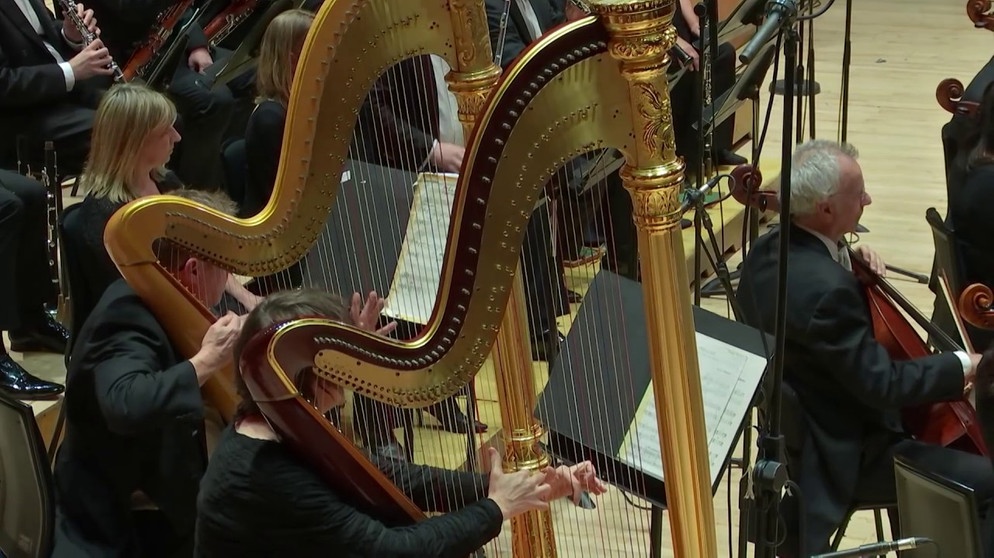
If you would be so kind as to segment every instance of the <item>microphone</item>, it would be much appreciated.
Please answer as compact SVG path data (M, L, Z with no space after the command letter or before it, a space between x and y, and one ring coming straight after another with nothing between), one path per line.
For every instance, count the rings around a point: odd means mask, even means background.
M913 537L890 541L862 545L854 549L827 553L814 556L813 558L847 558L875 556L900 551L913 549L928 544L936 544L931 539L920 537Z
M777 34L782 26L794 18L797 12L797 0L770 0L767 5L767 14L761 26L742 51L739 57L740 61L747 64L751 62L760 49Z
M698 202L702 199L723 179L728 178L733 182L733 189L735 181L731 174L720 174L713 177L698 189L686 190L685 197L680 209L680 214L684 213L692 207L696 206Z

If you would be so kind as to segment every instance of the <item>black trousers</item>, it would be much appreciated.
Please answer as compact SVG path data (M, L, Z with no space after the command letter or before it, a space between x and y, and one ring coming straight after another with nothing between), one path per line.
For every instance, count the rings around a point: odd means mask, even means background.
M177 68L167 90L182 118L181 140L174 151L170 166L188 187L208 190L212 190L220 186L221 168L221 144L235 106L234 96L228 87L224 86L211 90L205 82L202 75L190 69L184 57Z
M855 497L857 502L876 503L896 502L897 494L894 467L894 457L901 456L907 458L921 469L930 471L971 488L975 491L981 523L981 536L985 549L984 557L994 556L994 512L990 508L994 493L994 468L989 458L925 443L911 439L902 439L877 451L865 453L859 481L856 488ZM828 521L824 515L811 512L812 507L817 507L818 503L807 501L806 505L809 511L805 514L807 539L805 556L826 552L829 548L829 539L839 526ZM791 550L781 556L792 556L796 545L797 532L787 533ZM900 536L914 536L914 533L901 533ZM796 513L795 509L784 512Z
M47 257L46 191L40 182L13 172L0 169L0 294L7 299L0 305L0 330L6 331L30 328L39 325L44 316L44 302L54 292Z
M548 331L554 329L556 317L569 313L569 303L561 257L554 251L551 225L550 203L545 203L534 212L527 226L522 251L522 268L528 324L533 339L546 335Z

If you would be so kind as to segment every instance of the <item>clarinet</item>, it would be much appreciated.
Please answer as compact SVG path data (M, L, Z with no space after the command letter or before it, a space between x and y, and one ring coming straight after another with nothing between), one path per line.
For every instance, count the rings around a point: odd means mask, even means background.
M95 35L89 31L77 11L77 3L73 0L58 0L59 5L61 6L66 16L81 35L84 47L87 46L97 39ZM114 82L120 82L125 80L125 76L123 72L116 62L112 59L108 67L112 69Z
M60 213L61 192L56 173L54 158L54 146L52 141L46 141L44 145L44 164L41 171L40 179L46 191L47 203L47 237L48 259L52 298L48 301L48 305L53 314L57 312L62 296L60 285L58 221Z

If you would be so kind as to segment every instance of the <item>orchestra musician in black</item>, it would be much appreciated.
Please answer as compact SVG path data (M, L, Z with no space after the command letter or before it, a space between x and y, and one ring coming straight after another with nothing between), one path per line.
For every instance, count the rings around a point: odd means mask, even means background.
M6 132L0 136L0 165L13 169L18 161L40 167L45 141L53 141L61 173L74 175L80 172L88 151L89 137L94 111L103 90L111 83L110 54L99 39L84 47L80 31L67 19L57 20L41 0L0 0L0 128ZM92 10L78 4L78 13L91 33L100 33Z
M114 558L192 555L195 508L199 482L206 466L205 408L199 387L230 362L232 348L244 318L230 313L219 318L207 331L197 354L186 360L180 355L150 309L123 278L108 286L76 337L67 371L66 434L53 465L57 506L53 558L88 556ZM202 304L209 307L219 303L228 281L228 272L166 241L156 245L156 259ZM173 193L223 213L234 214L234 202L222 194L180 189Z
M980 355L949 351L911 360L892 360L884 346L876 341L865 289L852 271L852 257L859 257L877 274L885 273L885 265L876 253L862 245L851 255L842 237L854 231L865 206L871 203L853 147L824 140L813 140L799 146L794 154L790 179L791 197L790 220L758 239L746 257L737 294L747 324L773 334L775 317L780 234L782 227L790 227L787 289L784 391L796 393L796 405L783 407L785 419L802 425L804 440L787 440L789 477L801 487L784 499L783 513L788 541L780 548L780 556L794 556L803 531L802 557L827 552L831 534L840 526L847 511L857 502L895 506L896 498L893 457L901 454L921 466L974 489L984 527L984 543L991 550L994 516L988 509L994 493L994 469L985 457L918 441L904 431L900 411L904 407L962 399L965 387L972 381ZM797 512L799 494L803 494L803 517Z
M185 184L192 188L215 189L220 183L220 146L235 108L235 95L227 84L213 88L203 74L214 64L215 59L202 29L196 21L190 25L185 36L180 36L179 32L183 19L179 22L173 28L169 41L185 38L186 44L174 66L164 70L169 78L166 90L176 105L182 120L177 129L185 139L178 145L170 166ZM101 22L101 36L113 56L123 67L137 53L152 34L159 32L157 19L160 13L174 5L174 0L93 0L89 5ZM189 10L183 17L190 16ZM246 93L239 90L239 96Z
M47 252L47 193L42 183L12 171L0 169L0 292L4 298L0 306L0 330L8 333L11 351L20 352L43 351L64 354L69 335L68 331L45 311L45 301L50 299L49 290L53 288ZM64 391L64 386L42 380L28 373L19 363L15 361L0 342L0 392L16 398L29 400L54 398Z

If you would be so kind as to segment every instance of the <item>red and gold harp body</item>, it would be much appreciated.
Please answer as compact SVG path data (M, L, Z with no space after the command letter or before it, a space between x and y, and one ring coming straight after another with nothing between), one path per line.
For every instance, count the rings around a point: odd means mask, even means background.
M413 341L399 342L326 320L308 319L283 324L256 337L241 363L252 395L281 435L330 479L348 479L356 503L402 523L424 515L305 402L289 380L298 369L312 366L319 375L384 403L409 408L424 407L450 396L471 380L494 349L506 443L505 468L526 468L542 461L533 454L540 431L528 406L536 394L515 368L523 342L512 334L521 314L519 260L526 223L545 183L568 159L594 149L614 147L626 156L621 176L633 200L647 313L652 376L665 474L672 542L676 556L717 557L705 434L692 314L680 232L680 194L684 165L675 154L666 72L676 35L671 22L676 3L672 0L597 0L590 3L595 15L554 29L533 44L501 74L494 63L482 0L326 0L316 16L299 62L289 107L281 160L274 194L262 213L250 219L236 219L174 197L162 196L134 201L113 217L104 236L110 253L126 279L153 310L180 351L194 355L213 317L155 259L152 242L164 238L239 275L257 277L283 270L301 260L317 238L335 200L360 106L378 76L401 59L430 53L444 57L453 71L445 78L457 99L468 142L454 200L438 295L430 322ZM513 521L515 556L556 556L548 512ZM204 386L205 397L227 418L237 403L230 370Z

